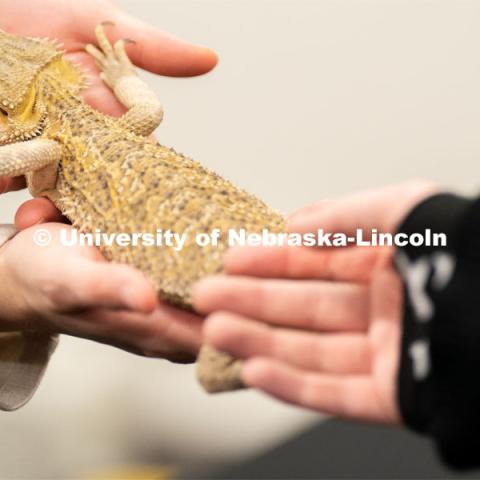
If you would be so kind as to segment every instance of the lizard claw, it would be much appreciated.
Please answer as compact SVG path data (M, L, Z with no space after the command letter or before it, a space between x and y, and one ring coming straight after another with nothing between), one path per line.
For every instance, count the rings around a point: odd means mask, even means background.
M112 27L116 25L113 21L105 20L100 23L101 26L112 26Z
M136 41L126 38L119 40L112 46L103 28L105 24L114 25L113 22L103 22L96 27L95 32L97 39L98 47L91 45L86 45L86 50L96 61L101 71L101 78L107 85L113 88L122 77L135 75L135 70L129 59L124 47L131 43L135 45Z

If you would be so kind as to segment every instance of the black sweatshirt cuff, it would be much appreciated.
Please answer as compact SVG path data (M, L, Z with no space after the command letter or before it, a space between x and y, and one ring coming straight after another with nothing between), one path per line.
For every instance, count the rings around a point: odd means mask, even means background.
M462 468L480 465L480 382L477 378L477 369L480 365L480 199L472 200L449 194L440 194L429 198L416 206L397 231L405 234L424 233L427 228L433 233L445 233L447 242L445 246L425 245L418 247L408 245L396 251L396 265L405 281L404 323L398 384L398 398L401 415L408 427L433 437L445 461L451 465Z

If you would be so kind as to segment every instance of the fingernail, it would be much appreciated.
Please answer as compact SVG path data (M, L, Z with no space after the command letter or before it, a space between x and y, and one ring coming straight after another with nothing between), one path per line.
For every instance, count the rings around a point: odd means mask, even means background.
M213 66L217 66L220 60L218 55L217 52L206 46L202 45L198 45L196 44L195 46L199 53L201 52L201 54L211 57L212 59Z
M120 296L126 307L132 310L148 314L152 312L157 308L159 300L157 294L149 286L141 287L137 284L133 285L127 285L122 288L120 292Z

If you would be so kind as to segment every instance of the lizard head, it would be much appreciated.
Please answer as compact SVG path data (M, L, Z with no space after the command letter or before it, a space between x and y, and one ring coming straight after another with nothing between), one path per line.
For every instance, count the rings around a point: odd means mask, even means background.
M64 65L67 72L72 76L75 68L63 60L62 53L50 40L17 36L0 31L0 145L13 143L31 139L42 134L45 126L46 116L46 109L38 90L38 79L49 66L56 65L55 75L58 72L63 73L59 65Z

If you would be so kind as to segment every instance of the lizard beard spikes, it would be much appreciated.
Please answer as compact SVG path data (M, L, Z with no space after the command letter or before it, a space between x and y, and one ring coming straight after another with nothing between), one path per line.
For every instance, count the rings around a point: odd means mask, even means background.
M47 40L21 37L0 31L0 107L8 113L13 115L17 114L24 102L34 79L43 68L49 63L56 58L60 58L62 53L54 44Z

